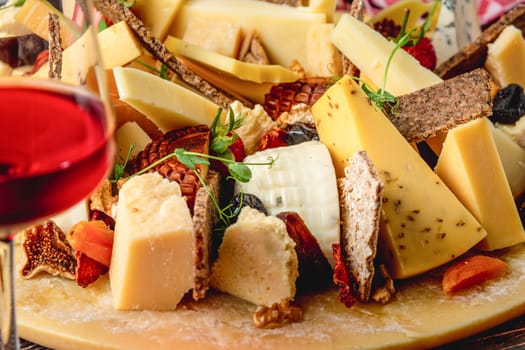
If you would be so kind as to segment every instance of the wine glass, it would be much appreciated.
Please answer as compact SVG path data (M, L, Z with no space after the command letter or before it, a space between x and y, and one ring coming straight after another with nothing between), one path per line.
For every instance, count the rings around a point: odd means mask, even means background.
M96 39L97 28L93 24L92 5L90 0L78 0L72 4L68 2L65 6L73 6L70 17L64 14L62 1L52 1L55 6L45 1L34 2L29 18L16 17L30 28L34 24L34 32L27 33L27 40L43 43L47 51L29 53L23 57L25 67L17 67L23 59L17 56L9 62L12 70L0 77L0 241L1 286L1 349L19 349L19 344L16 326L13 279L13 234L33 222L61 212L87 197L108 174L114 159L113 131L115 123L105 83L105 76ZM0 12L0 18L11 15L3 13L9 7L19 7L21 2L10 1ZM15 40L22 47L20 34L3 40ZM9 42L4 41L0 48L9 47ZM22 5L17 14L24 10ZM0 52L0 58L7 56Z

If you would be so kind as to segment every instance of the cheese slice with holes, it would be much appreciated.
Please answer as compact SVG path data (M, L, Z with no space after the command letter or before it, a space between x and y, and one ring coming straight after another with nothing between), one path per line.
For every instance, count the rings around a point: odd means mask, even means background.
M349 157L359 150L366 150L384 183L382 226L379 241L379 250L384 259L389 271L394 278L407 278L424 272L450 261L470 249L486 236L486 232L480 224L431 169L385 116L371 105L366 95L353 79L346 76L333 85L312 107L312 111L320 139L330 151L338 177L342 177Z
M489 120L485 118L480 118L449 130L436 166L435 171L447 185L480 222L487 232L487 237L477 246L481 249L488 250L501 249L525 241L525 234L497 149L490 129Z
M135 309L140 310L174 310L184 295L193 285L193 256L192 251L193 229L192 218L185 200L182 196L178 183L163 178L157 173L150 173L130 178L120 190L112 256L109 273L113 305L116 309L123 310Z

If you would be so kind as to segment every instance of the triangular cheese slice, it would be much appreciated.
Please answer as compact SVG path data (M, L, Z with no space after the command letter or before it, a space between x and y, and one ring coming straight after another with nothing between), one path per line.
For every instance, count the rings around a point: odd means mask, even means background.
M486 250L491 250L503 248L525 241L525 233L494 141L490 128L490 122L485 118L480 118L449 130L440 157L436 166L435 171L447 185L480 222L487 232L487 237L480 243L479 248Z
M346 76L331 87L312 108L313 113L320 139L330 150L338 177L344 176L344 168L347 164L347 159L358 150L366 150L384 183L384 191L382 223L382 231L379 238L380 252L394 278L405 278L419 274L445 263L464 253L486 236L486 232L472 215L428 166L417 153L383 114L372 106L363 91L350 77Z

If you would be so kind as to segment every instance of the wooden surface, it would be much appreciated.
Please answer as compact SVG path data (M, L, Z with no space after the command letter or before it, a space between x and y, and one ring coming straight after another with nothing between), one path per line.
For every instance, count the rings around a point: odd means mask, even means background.
M473 336L435 349L436 350L457 350L472 349L495 350L499 350L503 349L507 350L512 349L520 349L525 347L525 315L505 323L497 327ZM51 350L48 348L44 347L32 343L21 338L21 350Z

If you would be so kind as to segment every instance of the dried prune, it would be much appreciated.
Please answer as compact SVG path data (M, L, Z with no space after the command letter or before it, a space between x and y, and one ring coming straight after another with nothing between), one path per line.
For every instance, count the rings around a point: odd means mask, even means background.
M493 101L493 114L489 118L492 122L496 122L504 124L514 124L521 116L525 114L525 96L522 86L515 84L509 84L509 85L499 90Z
M232 222L236 221L238 215L243 207L248 206L257 210L267 215L267 211L261 199L254 194L246 193L241 193L236 194L231 200L232 208L232 212L237 214L236 215Z
M287 128L286 133L285 140L288 145L293 145L298 144L309 141L314 140L318 141L319 137L316 129L304 123L296 123Z

